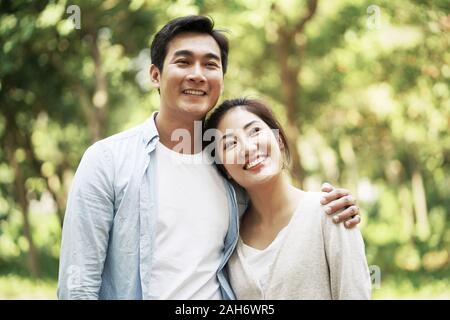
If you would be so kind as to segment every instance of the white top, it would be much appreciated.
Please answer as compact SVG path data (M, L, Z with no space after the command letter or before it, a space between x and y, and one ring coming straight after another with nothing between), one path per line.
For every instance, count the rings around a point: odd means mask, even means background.
M159 142L156 148L156 162L158 179L157 196L158 215L156 225L155 244L152 259L150 289L152 299L221 299L219 284L215 276L223 256L224 241L229 225L229 213L224 182L215 168L204 160L207 154L203 152L191 155L176 153Z
M241 238L239 239L238 248L237 250L241 250L249 266L252 270L262 289L262 290L266 290L270 270L275 259L276 254L280 247L283 241L283 239L286 233L286 226L281 230L280 230L275 239L271 242L269 246L262 250L257 249L245 244Z
M231 285L238 299L370 299L371 293L371 284L369 271L365 255L364 243L359 228L346 229L342 223L336 224L332 222L332 217L325 213L320 203L321 193L317 192L307 192L300 202L299 206L286 227L273 257L268 258L269 273L264 289L260 285L260 277L255 270L255 266L239 245L230 259L227 266Z

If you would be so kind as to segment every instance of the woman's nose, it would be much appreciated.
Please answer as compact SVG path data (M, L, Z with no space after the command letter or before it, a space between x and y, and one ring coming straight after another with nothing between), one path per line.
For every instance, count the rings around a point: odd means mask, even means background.
M241 156L245 159L246 159L252 156L252 154L256 152L258 149L258 144L256 140L251 139L247 139L243 142L243 146L241 149Z

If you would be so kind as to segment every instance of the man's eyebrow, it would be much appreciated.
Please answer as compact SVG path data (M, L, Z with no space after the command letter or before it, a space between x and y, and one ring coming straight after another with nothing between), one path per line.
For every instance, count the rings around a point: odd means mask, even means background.
M179 56L192 56L194 55L192 51L186 50L179 50L174 52L174 57Z
M207 53L205 56L206 58L215 59L215 60L220 61L219 55L218 57L216 54L212 53Z
M174 57L183 56L194 56L194 54L192 51L188 50L178 50L174 52ZM220 61L220 57L215 54L211 52L204 54L204 57L211 59L216 59L214 60Z

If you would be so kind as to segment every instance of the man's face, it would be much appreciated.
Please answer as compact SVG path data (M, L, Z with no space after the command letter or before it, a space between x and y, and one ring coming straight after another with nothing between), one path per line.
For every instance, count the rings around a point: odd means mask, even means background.
M160 89L161 101L161 106L176 113L186 113L198 119L204 118L208 112L214 107L218 100L223 87L223 73L221 60L220 49L216 41L210 35L198 33L189 33L180 34L173 38L170 42L167 49L167 54L164 61L162 74L153 64L150 71L152 80L155 87Z

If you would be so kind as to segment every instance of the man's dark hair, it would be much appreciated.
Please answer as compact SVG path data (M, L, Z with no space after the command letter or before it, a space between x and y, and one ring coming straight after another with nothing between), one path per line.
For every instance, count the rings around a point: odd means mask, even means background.
M172 20L165 25L162 29L158 31L153 40L151 46L151 61L162 73L163 65L166 56L169 42L176 36L181 33L188 32L194 32L207 34L213 37L220 49L221 53L221 59L223 74L226 74L228 57L229 45L228 40L221 30L214 29L214 21L209 17L194 15L176 18Z
M237 108L241 108L257 116L272 129L277 131L278 137L284 146L284 156L286 165L290 162L290 152L286 135L282 127L269 107L263 102L258 100L243 98L236 98L234 99L226 100L219 105L209 116L204 125L203 132L205 132L210 129L217 129L220 122L229 111ZM216 160L215 164L223 176L227 177L226 171L222 163L218 163ZM211 155L214 159L216 156L215 151L218 145L215 145L211 152ZM206 141L204 141L204 147L206 147ZM218 141L215 139L214 144Z

